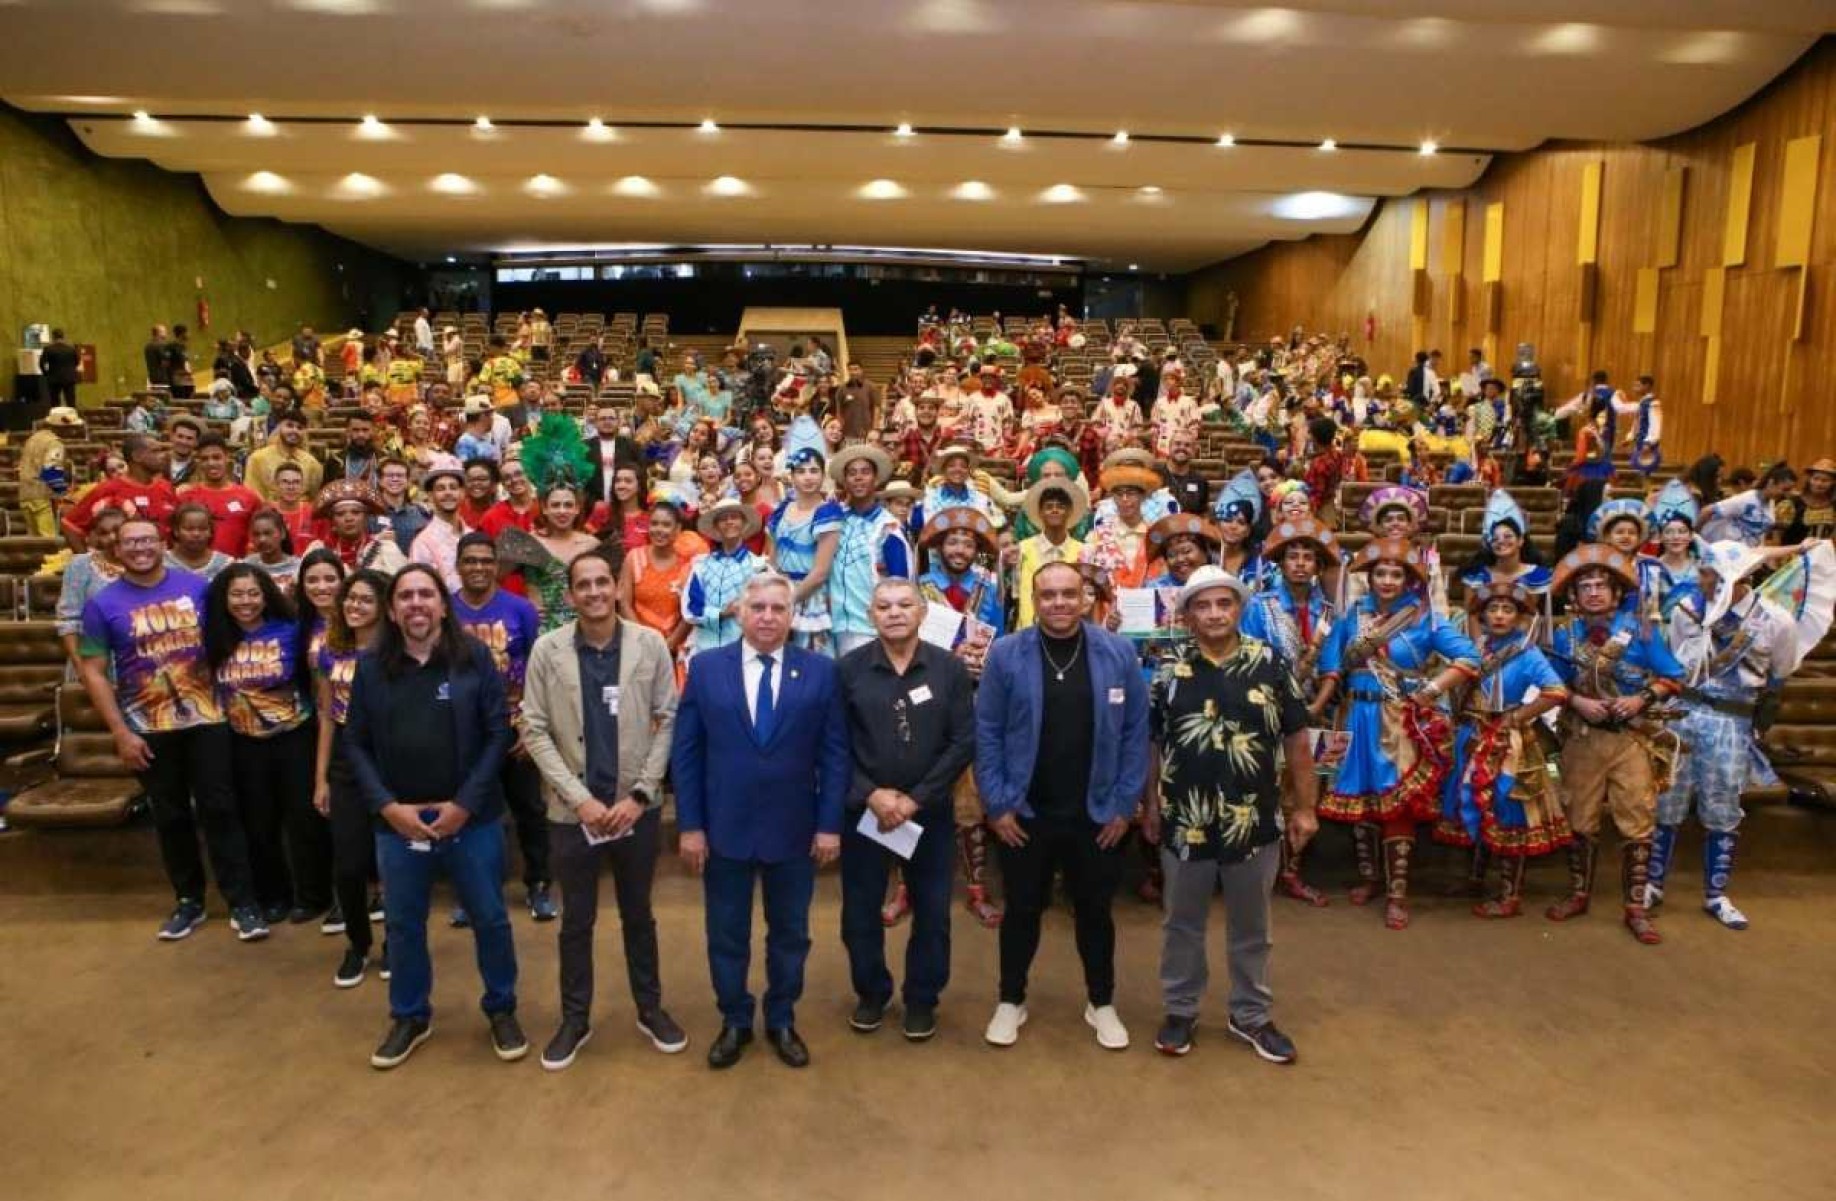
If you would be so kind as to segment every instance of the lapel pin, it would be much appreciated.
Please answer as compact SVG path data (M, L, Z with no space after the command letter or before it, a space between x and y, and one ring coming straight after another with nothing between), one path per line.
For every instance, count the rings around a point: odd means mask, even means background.
M791 679L796 679L800 678L800 674L798 670L794 669L790 672Z

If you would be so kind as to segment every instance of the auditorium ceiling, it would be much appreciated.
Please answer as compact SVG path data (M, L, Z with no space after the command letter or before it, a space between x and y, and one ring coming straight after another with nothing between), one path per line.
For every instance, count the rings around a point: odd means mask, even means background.
M1277 240L1358 229L1379 198L1473 183L1496 152L1527 149L1549 139L1644 140L1696 126L1740 104L1836 24L1830 0L1303 0L1276 7L1193 0L852 0L846 3L696 0L0 0L8 103L61 116L94 152L196 174L228 213L311 223L408 257L649 245L759 244L922 248L1054 255L1108 270L1183 271Z

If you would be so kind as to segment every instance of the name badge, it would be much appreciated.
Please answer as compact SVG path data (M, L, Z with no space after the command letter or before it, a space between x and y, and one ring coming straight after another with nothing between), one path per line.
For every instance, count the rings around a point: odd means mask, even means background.
M1111 687L1108 694L1109 703L1113 705L1125 704L1126 692L1125 688L1119 687Z
M232 500L227 503L226 508L229 513L241 513L243 509L242 503L237 500Z
M602 701L609 716L618 717L619 711L620 687L615 685L602 686Z
M922 685L910 691L909 698L912 704L916 705L926 703L932 699L932 693L928 685Z

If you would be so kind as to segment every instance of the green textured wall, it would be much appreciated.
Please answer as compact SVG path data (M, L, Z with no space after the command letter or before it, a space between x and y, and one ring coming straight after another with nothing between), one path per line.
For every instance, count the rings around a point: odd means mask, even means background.
M64 329L72 342L96 344L99 384L80 387L80 403L93 404L144 384L143 346L152 323L190 325L193 364L201 386L207 382L216 339L247 328L261 346L285 341L301 322L341 331L368 313L373 327L399 310L414 270L407 264L312 227L228 216L215 207L196 176L169 173L144 162L101 158L87 151L62 122L0 106L0 343L7 359L0 369L0 394L11 394L12 352L26 323L41 321ZM211 309L212 327L202 332L196 323L199 276Z

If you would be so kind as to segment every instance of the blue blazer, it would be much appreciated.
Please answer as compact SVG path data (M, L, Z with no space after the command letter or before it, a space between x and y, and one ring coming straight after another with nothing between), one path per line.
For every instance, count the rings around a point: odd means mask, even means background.
M500 778L504 760L515 739L504 683L487 648L475 638L464 638L471 660L465 668L450 668L451 708L461 763L457 803L469 812L473 823L489 822L501 817L506 802ZM358 660L342 742L359 789L371 813L377 813L397 795L392 783L398 783L415 768L381 753L387 745L390 722L417 719L395 695L395 686L374 653L366 653Z
M757 739L741 676L742 642L695 654L676 716L671 757L679 830L706 833L711 852L724 858L767 863L782 862L809 855L815 834L840 834L844 801L852 774L851 747L839 678L834 660L786 644L780 669L774 728L768 742Z
M976 740L975 779L986 813L994 819L1014 810L1028 818L1035 815L1026 800L1037 760L1043 716L1040 637L1036 626L996 640L987 654L976 700ZM1088 813L1098 824L1134 815L1145 786L1149 764L1149 696L1141 666L1131 642L1086 621L1084 628L1096 710Z

